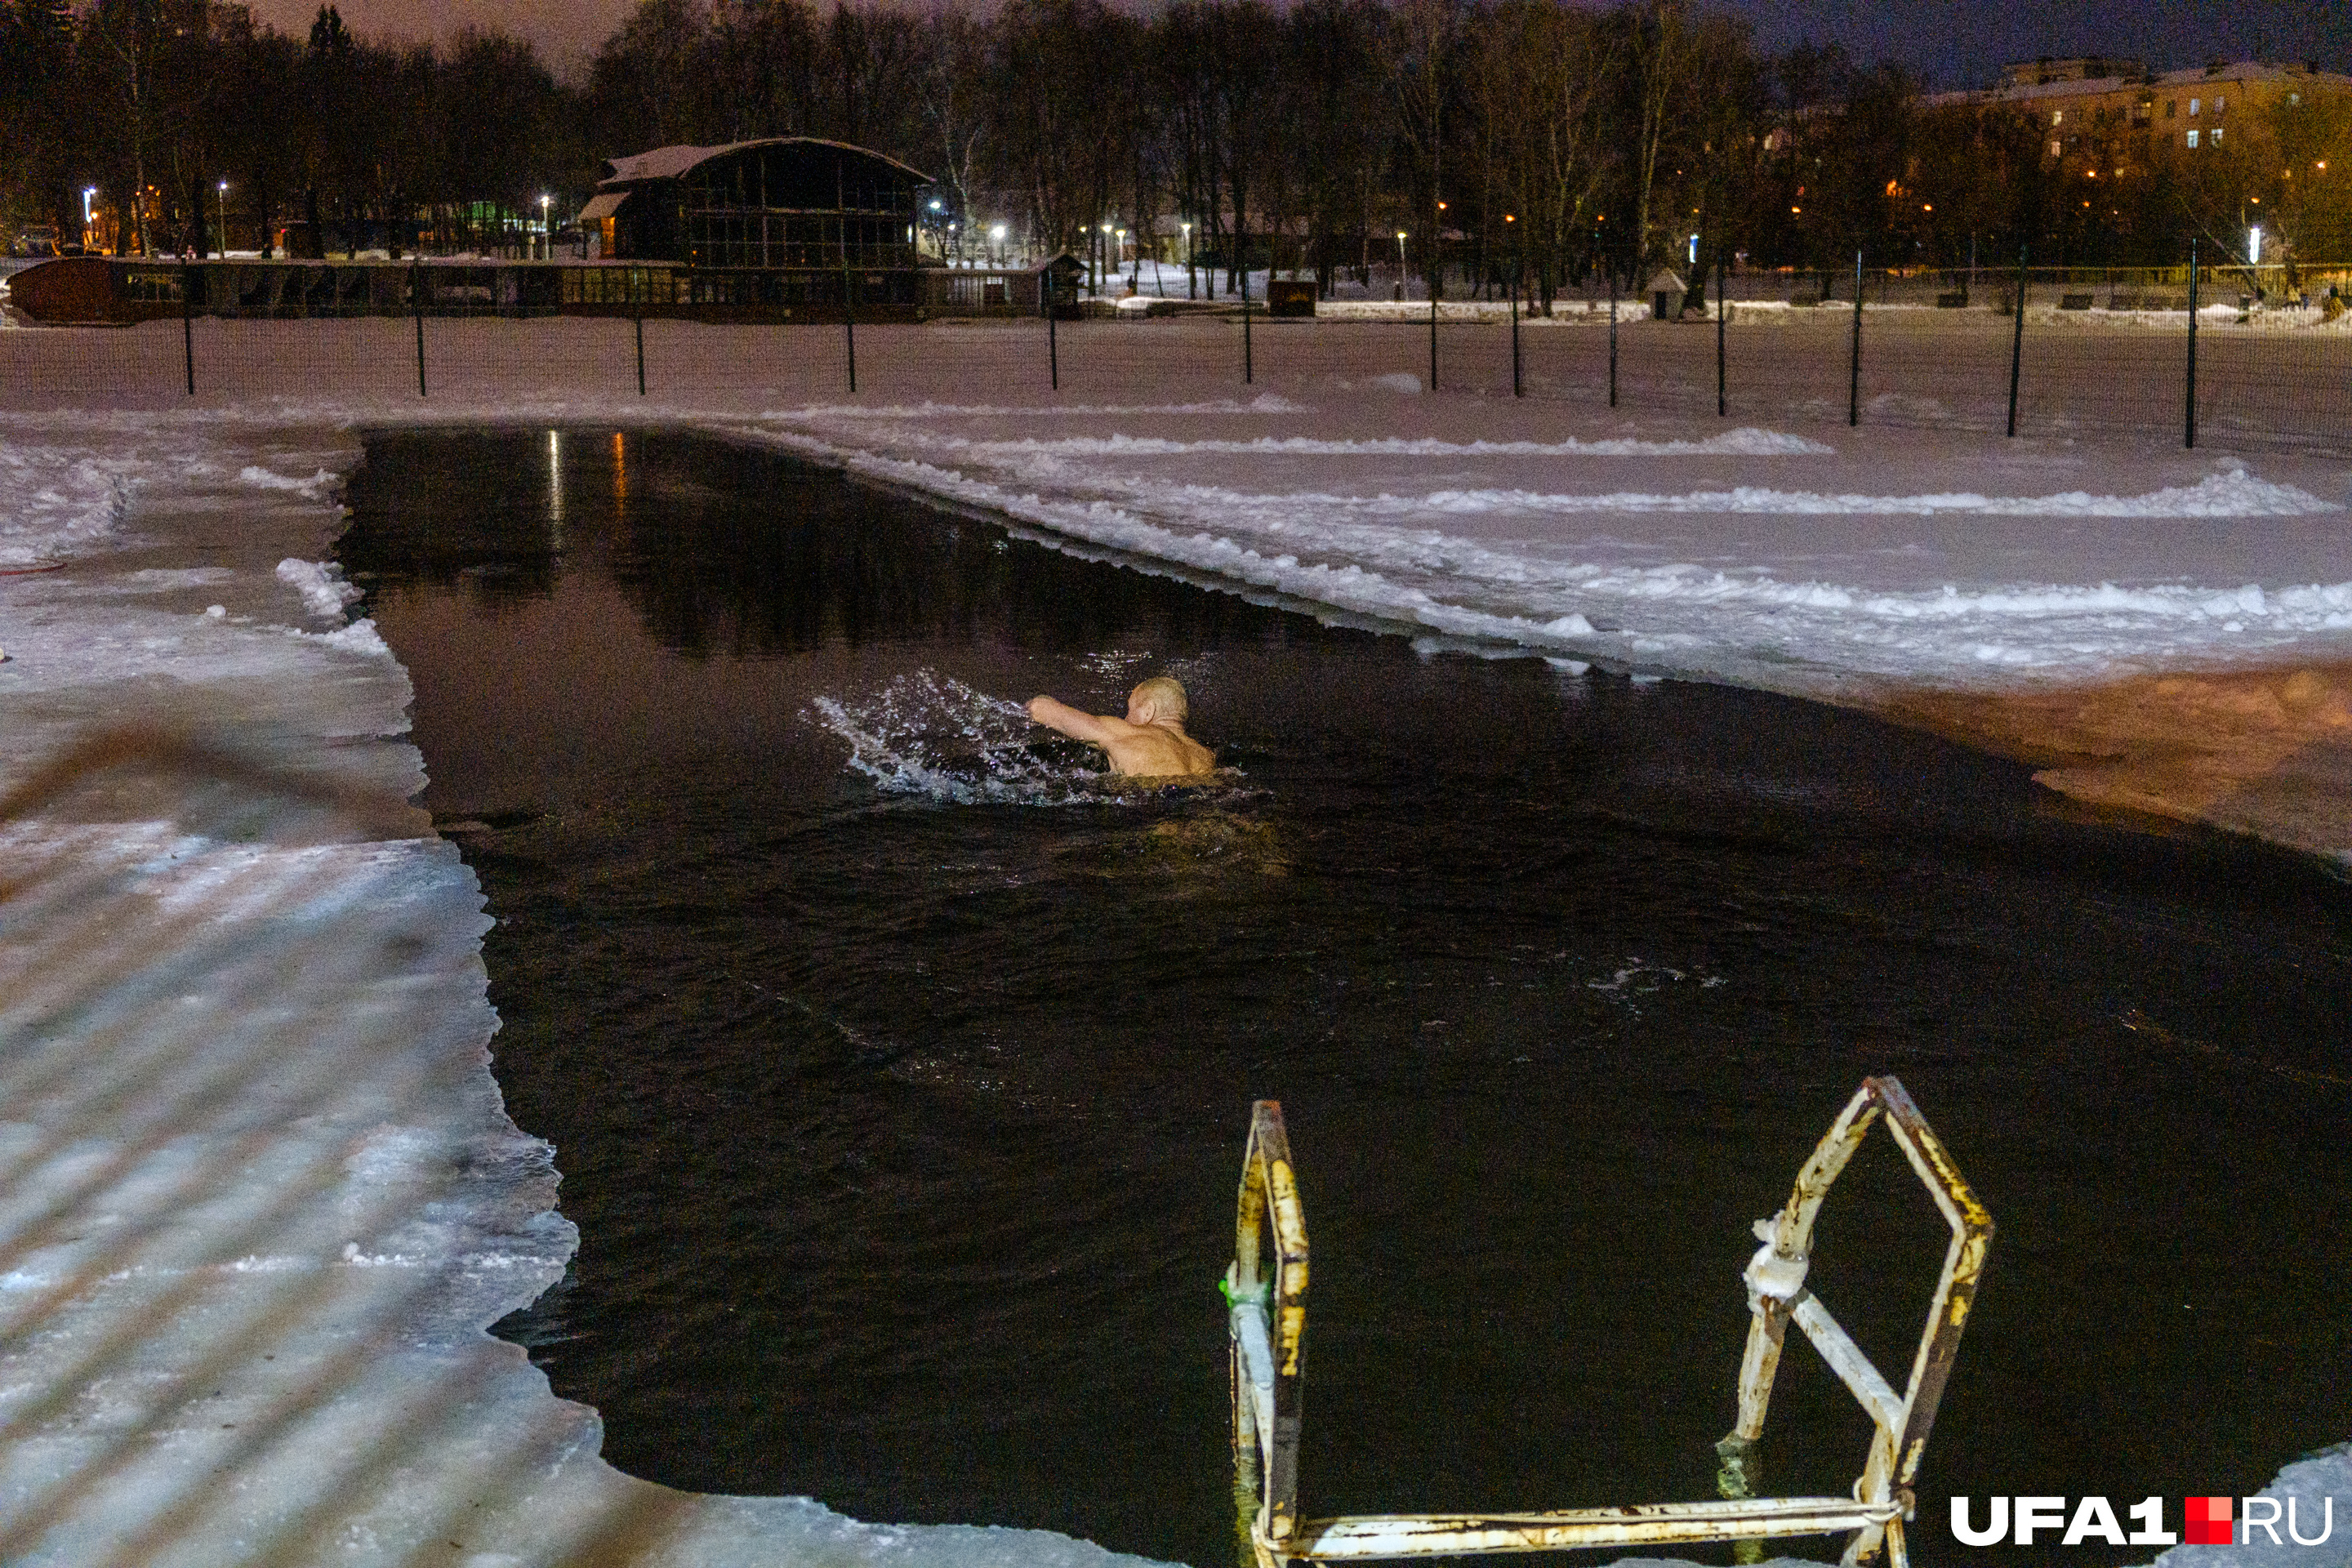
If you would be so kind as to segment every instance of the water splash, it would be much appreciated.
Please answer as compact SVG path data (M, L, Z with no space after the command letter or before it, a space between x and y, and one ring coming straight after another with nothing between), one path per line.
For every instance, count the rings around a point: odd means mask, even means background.
M1110 774L1057 766L1034 749L1043 737L1022 705L983 692L926 668L894 679L878 691L863 697L814 699L810 717L851 745L850 768L873 779L883 793L923 795L955 804L994 802L1048 804L1086 797Z

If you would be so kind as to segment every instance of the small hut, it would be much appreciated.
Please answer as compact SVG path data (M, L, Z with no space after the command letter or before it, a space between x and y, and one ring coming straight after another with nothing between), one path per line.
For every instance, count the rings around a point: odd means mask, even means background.
M1662 268L1650 281L1645 290L1653 300L1653 320L1669 320L1678 314L1688 287L1684 279L1670 268Z

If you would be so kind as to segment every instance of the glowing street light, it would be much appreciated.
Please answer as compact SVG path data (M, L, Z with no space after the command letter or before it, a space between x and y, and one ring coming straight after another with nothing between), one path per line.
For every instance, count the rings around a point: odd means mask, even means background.
M220 180L216 186L217 241L215 248L221 256L226 257L226 241L225 199L229 184L227 181Z
M1399 248L1399 257L1401 272L1406 264L1406 254L1405 247L1408 236L1407 231L1401 229L1396 232L1395 237Z
M2260 264L2263 232L2259 225L2250 226L2248 255L2249 264Z

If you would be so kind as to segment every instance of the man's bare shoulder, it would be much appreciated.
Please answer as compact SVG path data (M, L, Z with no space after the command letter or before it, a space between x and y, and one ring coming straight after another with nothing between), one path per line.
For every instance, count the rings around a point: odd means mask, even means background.
M1142 776L1183 776L1207 773L1214 769L1214 754L1182 732L1154 725L1136 725L1121 721L1117 731L1105 740L1105 748L1117 772Z

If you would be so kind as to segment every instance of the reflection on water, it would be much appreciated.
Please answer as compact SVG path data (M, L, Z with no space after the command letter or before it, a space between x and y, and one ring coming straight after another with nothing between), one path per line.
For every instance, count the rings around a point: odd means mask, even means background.
M1254 1096L1285 1101L1317 1249L1304 1500L1313 1510L1555 1506L1709 1496L1746 1321L1738 1271L1801 1158L1864 1072L1901 1073L2002 1226L1927 1463L1920 1558L1956 1561L1938 1523L1948 1493L2246 1493L2294 1454L2347 1435L2336 1385L2352 1321L2345 891L2298 863L2208 836L2141 837L2053 815L2019 770L1843 713L1752 694L1448 657L1009 538L772 458L682 437L567 434L379 439L357 484L343 559L414 679L431 805L479 873L499 925L488 941L499 1078L519 1123L552 1140L583 1244L572 1284L511 1324L563 1393L601 1408L616 1463L677 1486L814 1495L861 1518L1035 1524L1206 1564L1231 1552L1221 1302L1244 1121ZM1895 1154L1872 1144L1825 1213L1812 1282L1883 1368L1904 1368L1942 1248L1940 1222ZM1014 722L1013 705L1041 690L1102 710L1160 668L1186 680L1199 733L1243 774L1224 788L1100 796L1087 749ZM1776 1490L1843 1492L1867 1436L1850 1396L1800 1352L1784 1370L1763 1455Z

